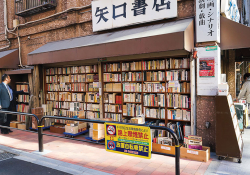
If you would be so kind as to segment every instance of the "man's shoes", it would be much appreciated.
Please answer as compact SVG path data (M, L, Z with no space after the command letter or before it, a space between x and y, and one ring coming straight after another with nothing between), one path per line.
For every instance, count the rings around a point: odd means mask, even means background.
M9 133L13 132L13 131L9 129Z
M9 131L1 131L1 134L9 134Z

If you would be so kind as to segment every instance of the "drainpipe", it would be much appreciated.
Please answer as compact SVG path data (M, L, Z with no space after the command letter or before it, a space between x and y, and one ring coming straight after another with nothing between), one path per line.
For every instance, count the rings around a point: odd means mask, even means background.
M8 43L8 46L1 48L0 49L1 50L6 49L10 47L10 42L7 35L7 0L3 0L4 10L4 25L5 35L5 39Z

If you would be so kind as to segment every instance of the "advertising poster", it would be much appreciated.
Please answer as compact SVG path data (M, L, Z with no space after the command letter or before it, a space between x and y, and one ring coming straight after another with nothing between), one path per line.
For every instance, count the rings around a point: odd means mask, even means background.
M105 123L105 145L106 151L107 151L124 154L143 158L150 159L151 157L151 145L152 141L151 140L150 127L142 126L127 125L123 124L109 123Z
M199 76L202 77L214 77L215 75L215 59L213 58L200 58L199 63Z

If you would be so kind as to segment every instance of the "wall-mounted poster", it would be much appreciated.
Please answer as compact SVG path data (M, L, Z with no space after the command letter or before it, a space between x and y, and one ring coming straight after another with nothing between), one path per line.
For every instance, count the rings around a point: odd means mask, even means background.
M202 77L214 77L215 75L215 61L214 57L210 57L212 58L200 58L199 61L199 76Z
M197 95L206 96L213 96L218 94L218 85L220 84L221 70L221 54L220 47L218 46L211 46L209 47L200 47L196 48L197 52L197 80Z

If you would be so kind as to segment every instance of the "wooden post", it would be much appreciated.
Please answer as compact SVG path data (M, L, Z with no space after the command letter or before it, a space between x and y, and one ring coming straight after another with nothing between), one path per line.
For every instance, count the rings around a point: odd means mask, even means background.
M100 90L101 87L101 91L99 90L99 96L100 101L99 105L100 111L100 118L104 118L103 113L103 100L102 99L103 95L104 94L100 94L100 91L102 93L102 71L101 62L98 62L98 68L99 82L99 88Z
M39 67L37 64L35 67L34 65L33 76L33 88L32 86L33 90L33 95L35 98L34 103L34 107L39 107L39 99L40 83L39 71Z

